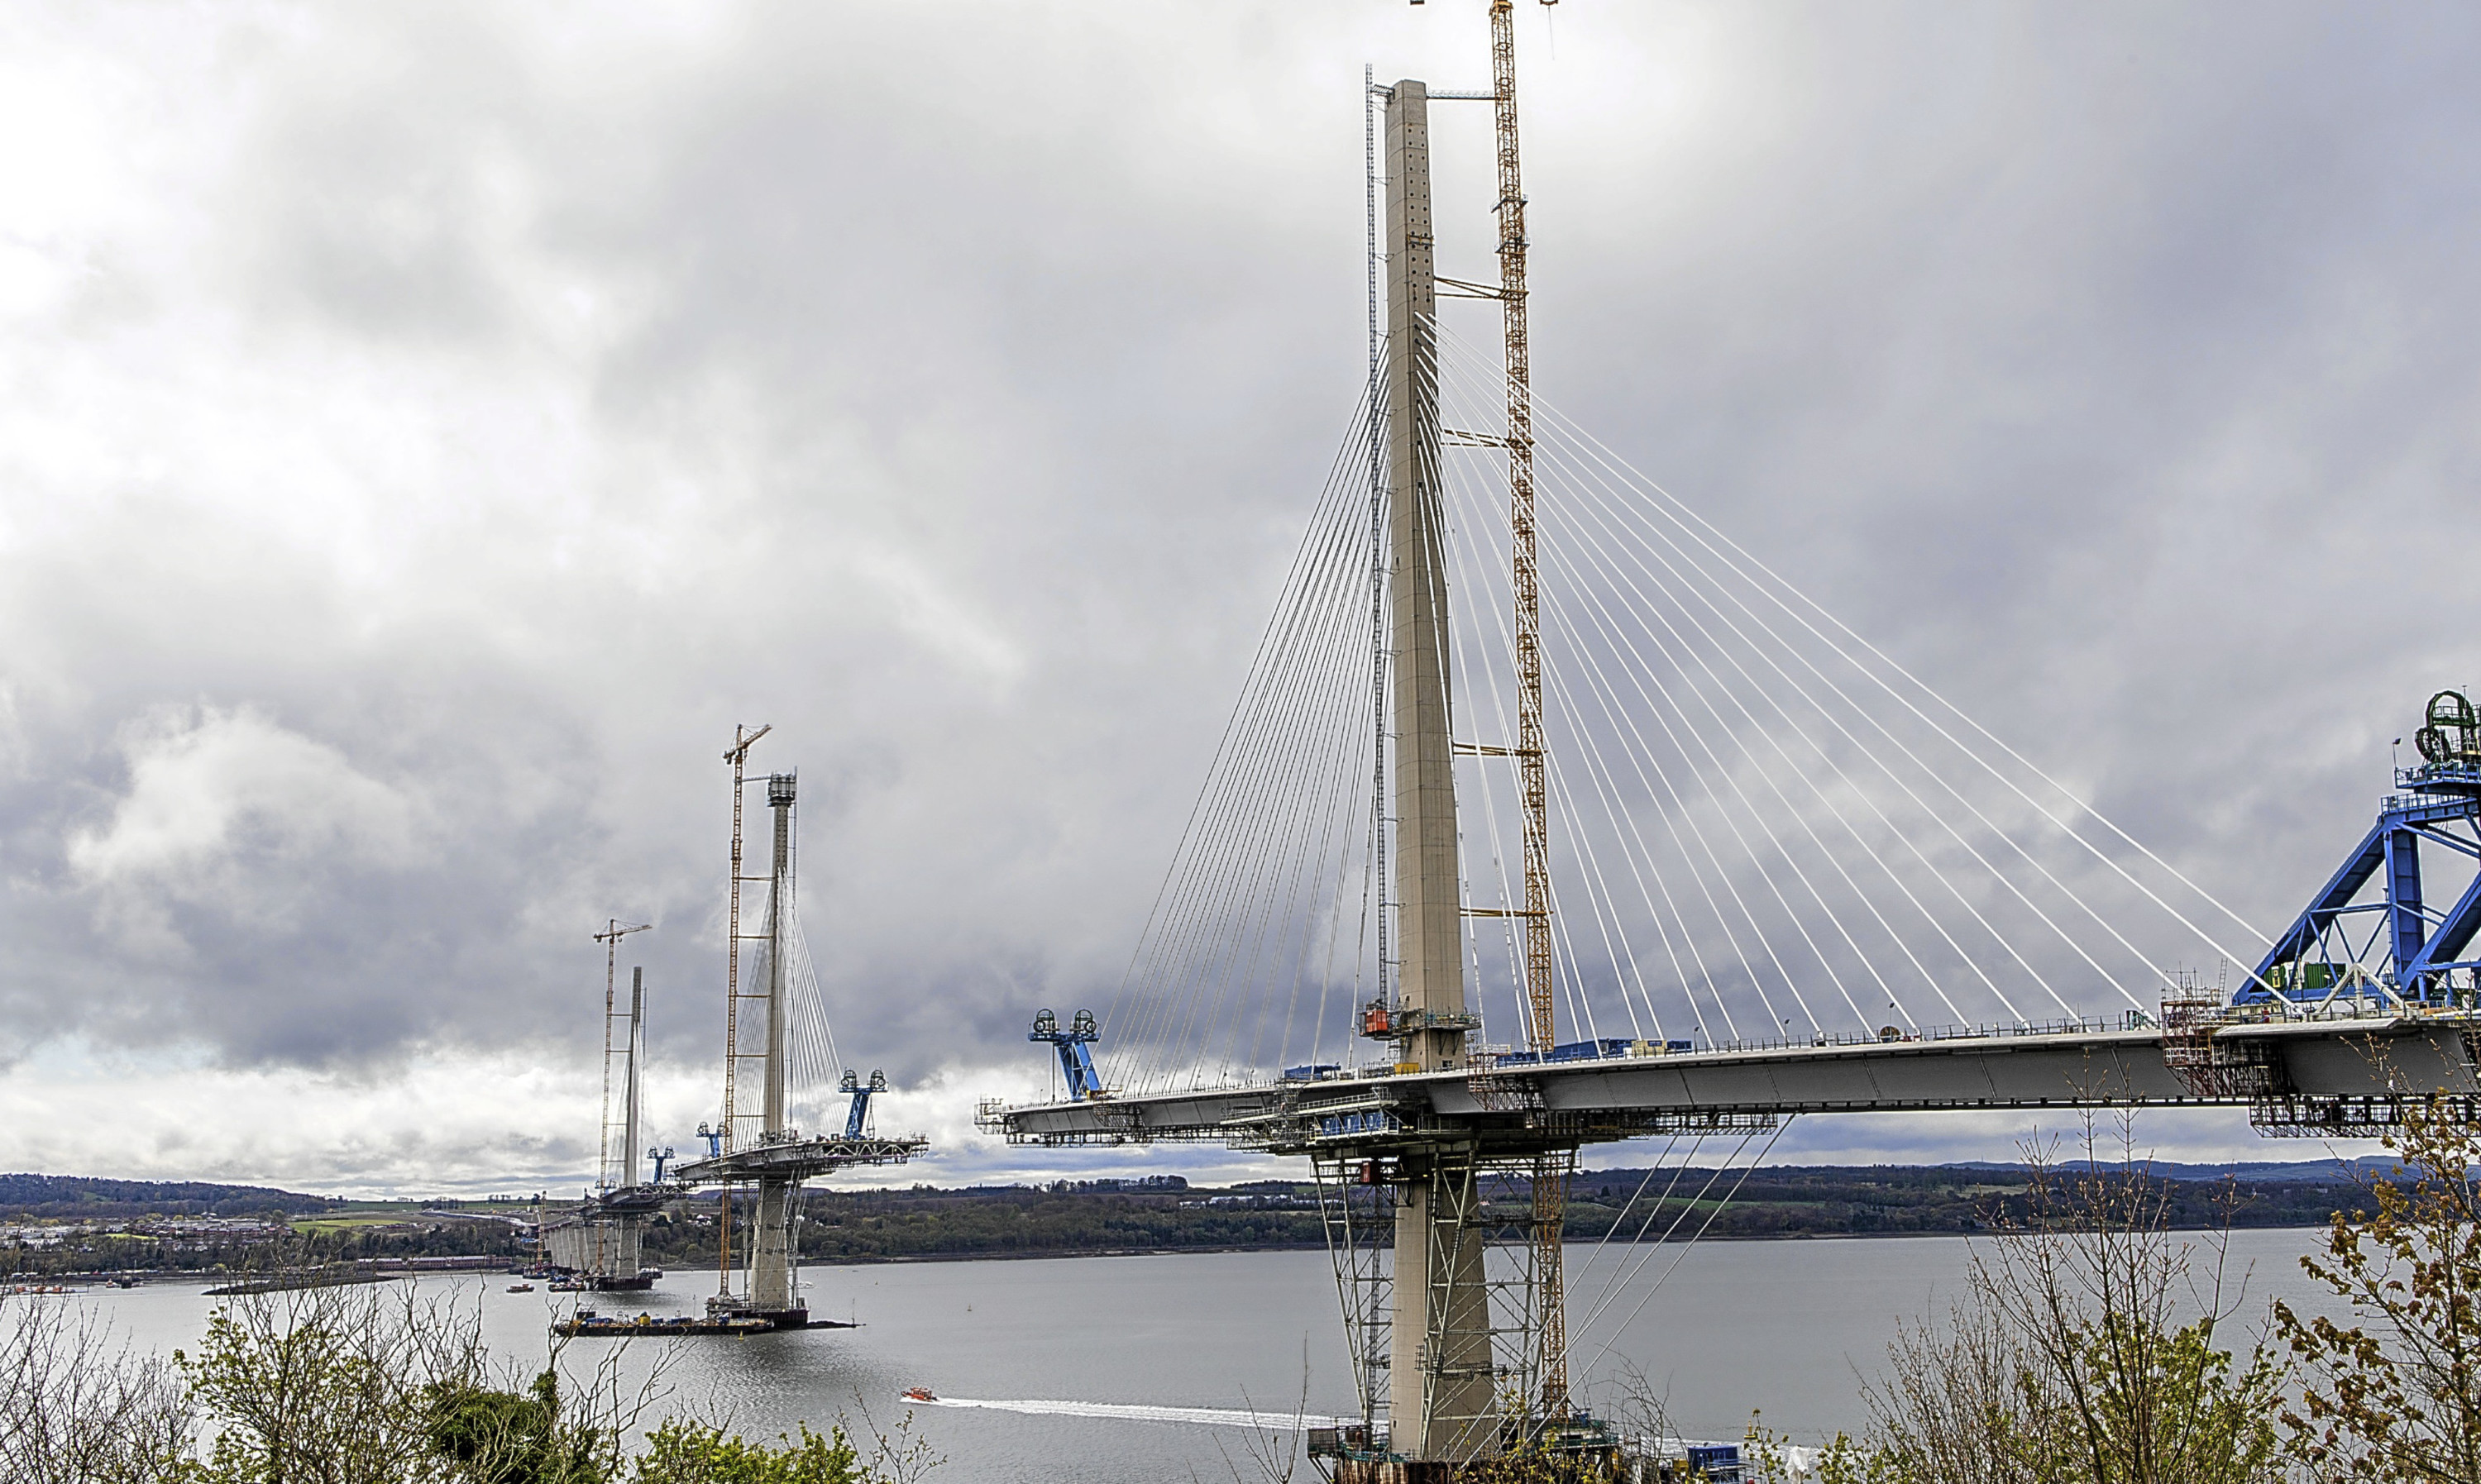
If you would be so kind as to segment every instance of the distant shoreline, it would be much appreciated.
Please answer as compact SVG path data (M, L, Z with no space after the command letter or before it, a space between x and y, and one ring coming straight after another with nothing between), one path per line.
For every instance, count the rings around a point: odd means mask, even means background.
M218 1187L220 1213L102 1213L94 1206L128 1208L149 1190L136 1183L20 1176L4 1178L52 1210L0 1211L17 1263L0 1283L261 1282L272 1271L345 1265L374 1268L517 1267L535 1260L533 1230L498 1202L479 1212L439 1202L343 1203L293 1192L264 1192L269 1204L246 1211L242 1187ZM802 1197L804 1263L820 1267L1326 1250L1326 1220L1315 1184L1276 1179L1211 1188L1162 1175L1032 1185L807 1190ZM1834 1237L1992 1235L2039 1223L2050 1202L2021 1165L1770 1166L1728 1172L1704 1166L1587 1170L1574 1177L1566 1201L1566 1240L1575 1245L1816 1239ZM2153 1166L2169 1230L2321 1229L2336 1211L2364 1209L2369 1169L2310 1160L2299 1165ZM717 1249L715 1203L691 1197L668 1205L644 1226L643 1261L670 1270L711 1272ZM207 1186L154 1186L173 1204L193 1205ZM1489 1199L1530 1205L1521 1178ZM2063 1166L2054 1175L2074 1183L2083 1172Z
M1294 1242L1206 1247L1133 1247L1064 1250L1028 1249L998 1252L912 1254L866 1257L804 1257L800 1264L803 1270L989 1262L1082 1261L1094 1259L1218 1256L1276 1252L1325 1252L1322 1243ZM1721 1236L1711 1234L1694 1243L1684 1237L1664 1245L1703 1245L1807 1241L1885 1241L1925 1239L1967 1241L2005 1237L2003 1232L1896 1231L1850 1233L1786 1233ZM129 1286L231 1283L236 1274L202 1271L158 1270L115 1270L42 1275L43 1286L76 1286L87 1289L123 1286L118 1280L130 1280ZM381 1274L375 1281L435 1276L490 1278L497 1269L468 1268ZM2327 1224L2322 1220L2264 1224L2229 1229L2235 1234L2259 1231L2317 1231ZM666 1275L715 1275L714 1266L666 1265ZM2205 1225L2169 1228L2176 1235L2210 1233L2224 1229ZM1571 1248L1598 1246L1602 1238L1571 1238ZM1612 1238L1621 1245L1632 1245L1624 1238Z

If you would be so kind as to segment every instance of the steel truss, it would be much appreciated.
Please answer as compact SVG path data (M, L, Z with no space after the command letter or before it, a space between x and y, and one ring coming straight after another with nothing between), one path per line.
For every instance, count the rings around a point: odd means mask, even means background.
M1402 1148L1384 1154L1335 1148L1312 1156L1359 1399L1360 1426L1344 1453L1368 1461L1394 1459L1386 1402L1393 1341L1396 1216L1408 1201L1423 1200L1430 1211L1431 1273L1442 1275L1419 1348L1432 1418L1449 1430L1451 1456L1479 1457L1502 1450L1508 1427L1528 1428L1540 1381L1543 1287L1535 1257L1541 1246L1532 1184L1538 1170L1551 1168L1563 1183L1576 1172L1575 1148L1500 1158L1480 1156L1469 1145Z
M1358 1434L1347 1443L1356 1452L1384 1454L1385 1402L1392 1310L1392 1267L1387 1259L1395 1224L1396 1187L1380 1178L1382 1160L1358 1159L1350 1151L1333 1150L1313 1158L1313 1170L1328 1249L1333 1265L1357 1399Z
M2401 1126L2414 1110L2448 1122L2469 1126L2481 1123L2481 1097L2444 1094L2419 1095L2341 1096L2294 1093L2265 1097L2251 1105L2251 1125L2264 1136L2311 1138L2375 1137Z
M2463 693L2443 690L2431 698L2419 736L2423 766L2394 770L2398 793L2386 796L2372 826L2316 895L2275 941L2234 999L2236 1004L2282 1002L2321 1006L2357 997L2436 1007L2472 1007L2481 997L2481 963L2467 955L2481 927L2481 872L2475 873L2444 912L2424 901L2423 844L2481 863L2481 716Z

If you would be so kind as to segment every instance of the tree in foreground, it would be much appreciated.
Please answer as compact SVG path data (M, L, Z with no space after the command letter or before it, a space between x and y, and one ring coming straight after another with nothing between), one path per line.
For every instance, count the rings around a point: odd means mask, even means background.
M867 1484L858 1454L840 1425L823 1438L802 1425L797 1442L787 1434L779 1439L781 1446L753 1444L703 1424L669 1421L653 1430L634 1466L633 1484Z
M2375 1213L2360 1219L2338 1212L2331 1224L2323 1253L2302 1259L2304 1269L2330 1288L2347 1312L2341 1320L2322 1315L2304 1317L2284 1302L2274 1305L2277 1329L2304 1372L2299 1400L2281 1415L2294 1451L2320 1480L2403 1481L2407 1484L2473 1484L2481 1479L2481 1206L2473 1188L2476 1133L2448 1100L2412 1106L2383 1144L2399 1164L2394 1178L2363 1182Z
M57 1298L19 1294L0 1298L0 1476L16 1484L149 1484L180 1477L194 1450L198 1410L172 1363L134 1352L113 1337L92 1312L74 1313Z
M842 1425L771 1444L749 1442L691 1419L672 1419L628 1445L662 1395L670 1351L661 1351L642 1383L621 1385L621 1347L598 1348L593 1366L564 1368L560 1346L535 1375L492 1361L482 1338L480 1306L358 1284L240 1296L214 1313L196 1354L158 1359L114 1343L100 1325L55 1303L16 1296L0 1299L0 1481L29 1484L909 1484L944 1462L901 1420L892 1437L869 1428L866 1460Z
M2010 1232L1975 1245L1966 1297L1943 1319L1900 1329L1885 1377L1864 1384L1871 1423L1863 1445L1831 1448L1822 1467L1825 1480L1918 1484L2262 1484L2285 1468L2275 1421L2286 1375L2276 1348L2259 1334L2235 1350L2225 1342L2244 1297L2229 1284L2228 1226L2200 1237L2169 1231L2167 1192L2143 1173L2124 1134L2117 1168L2100 1168L2090 1127L2080 1168L2065 1172L2034 1159L2028 1211Z

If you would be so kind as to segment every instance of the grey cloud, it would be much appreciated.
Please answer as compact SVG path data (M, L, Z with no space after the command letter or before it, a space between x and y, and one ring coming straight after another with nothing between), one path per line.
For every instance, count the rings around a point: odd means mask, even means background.
M127 149L102 190L128 206L68 223L94 273L20 316L0 435L0 671L15 718L0 791L0 1012L20 1054L66 1035L203 1049L231 1067L377 1068L522 1044L556 1061L586 1054L602 968L586 934L608 915L644 916L665 1057L702 1066L718 1050L724 770L733 722L775 722L760 764L803 770L807 924L848 1056L914 1081L943 1067L1023 1066L1022 1015L1109 996L1360 379L1358 64L1469 86L1484 72L1476 16L1415 11L718 8L695 25L629 12L599 36L479 7L320 13L159 44L146 10L55 16L47 54L136 79L170 65L161 106L93 104ZM2288 910L2384 787L2385 742L2429 690L2474 674L2475 387L2473 26L2454 10L1832 8L1684 5L1526 17L1537 379L1546 395L2260 922ZM300 795L236 812L209 872L136 869L147 737L191 735L249 716L306 770ZM1442 126L1448 258L1487 271L1479 111ZM372 857L391 798L405 800L406 849Z

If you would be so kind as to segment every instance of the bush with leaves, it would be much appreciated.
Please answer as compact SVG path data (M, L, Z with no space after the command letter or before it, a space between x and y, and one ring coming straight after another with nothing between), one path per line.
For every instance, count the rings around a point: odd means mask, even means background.
M210 1456L209 1475L222 1482L315 1480L320 1484L401 1484L445 1476L428 1430L426 1386L433 1380L466 1380L480 1374L479 1323L467 1347L454 1314L412 1316L396 1323L377 1288L313 1289L242 1296L213 1313L196 1357L175 1353L193 1394L217 1430Z
M805 1427L778 1446L745 1441L695 1420L674 1419L654 1429L634 1454L622 1446L659 1397L671 1352L664 1351L634 1391L620 1384L622 1346L597 1347L592 1365L563 1370L561 1345L532 1379L492 1361L483 1338L480 1306L367 1285L242 1295L214 1312L195 1357L176 1350L169 1363L109 1351L94 1327L65 1327L57 1308L5 1309L17 1327L0 1332L0 1479L37 1484L906 1484L944 1462L911 1433L909 1413L888 1436L869 1427L867 1461L840 1424L823 1438ZM200 1432L212 1429L213 1444L199 1460Z
M753 1443L700 1423L667 1420L649 1434L643 1452L636 1459L632 1484L870 1484L856 1451L840 1425L824 1438L800 1425L798 1440L779 1434L780 1447Z
M545 1369L525 1393L493 1390L467 1382L434 1382L428 1390L428 1433L434 1452L456 1464L472 1484L604 1484L612 1475L616 1453L602 1430L562 1420L557 1372Z
M2467 1484L2481 1480L2481 1201L2474 1192L2476 1132L2443 1104L2413 1106L2384 1142L2408 1179L2365 1182L2373 1214L2337 1213L2322 1253L2302 1259L2304 1269L2330 1288L2348 1311L2348 1324L2321 1315L2305 1318L2286 1304L2275 1305L2277 1328L2305 1373L2299 1403L2282 1413L2293 1448L2320 1479Z
M2029 1216L2016 1231L1975 1245L1966 1299L1941 1322L1900 1330L1886 1377L1864 1386L1872 1423L1863 1450L1837 1461L1843 1477L1897 1484L2263 1484L2284 1468L2275 1419L2286 1376L2279 1353L2262 1334L2235 1353L2223 1342L2243 1299L2229 1284L2228 1230L2184 1239L2167 1229L2165 1199L2124 1143L2118 1167L2063 1175L2036 1157Z
M623 1467L621 1442L651 1403L664 1365L634 1394L619 1384L617 1350L599 1350L595 1364L564 1381L558 1346L533 1379L493 1361L483 1339L480 1306L449 1298L425 1300L413 1289L354 1286L240 1296L214 1313L196 1357L174 1354L198 1415L217 1430L199 1484L609 1484Z

